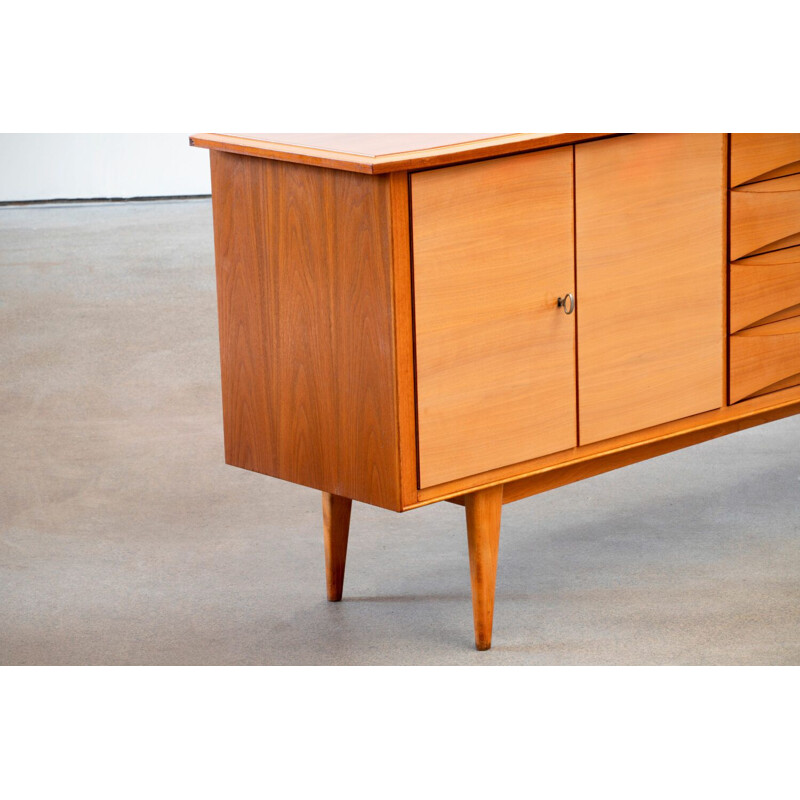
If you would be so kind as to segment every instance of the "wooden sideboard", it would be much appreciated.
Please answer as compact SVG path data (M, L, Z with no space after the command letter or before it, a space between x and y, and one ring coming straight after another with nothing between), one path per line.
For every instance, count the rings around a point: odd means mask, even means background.
M190 143L210 149L218 292L226 462L322 491L328 599L341 600L352 499L400 512L445 499L465 505L477 648L490 648L502 504L716 437L800 412L800 134L201 134Z

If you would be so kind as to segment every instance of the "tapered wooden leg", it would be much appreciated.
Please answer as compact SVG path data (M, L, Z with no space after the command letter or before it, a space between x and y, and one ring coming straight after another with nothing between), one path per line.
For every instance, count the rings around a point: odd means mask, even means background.
M471 580L476 649L481 650L488 650L491 645L495 589L503 492L501 485L481 490L467 496L465 500Z
M323 492L322 496L327 593L328 600L334 602L340 601L342 597L352 500L347 498Z

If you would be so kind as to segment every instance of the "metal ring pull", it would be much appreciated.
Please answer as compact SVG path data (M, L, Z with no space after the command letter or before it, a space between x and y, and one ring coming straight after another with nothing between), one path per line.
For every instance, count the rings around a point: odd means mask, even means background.
M566 315L569 315L573 313L575 309L575 299L574 294L569 293L564 297L558 297L558 307L563 308Z

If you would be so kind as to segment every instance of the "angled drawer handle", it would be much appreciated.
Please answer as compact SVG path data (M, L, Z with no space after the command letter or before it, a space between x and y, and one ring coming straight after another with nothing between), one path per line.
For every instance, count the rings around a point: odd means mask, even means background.
M575 299L574 294L569 293L564 297L558 297L558 307L564 309L564 313L568 315L572 314L575 309Z

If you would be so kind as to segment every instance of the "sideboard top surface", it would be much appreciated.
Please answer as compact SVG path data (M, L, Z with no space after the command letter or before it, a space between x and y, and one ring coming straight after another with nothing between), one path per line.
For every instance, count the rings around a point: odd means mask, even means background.
M421 169L472 160L585 141L611 135L599 133L244 133L231 134L206 133L190 136L190 143L195 146L234 153L372 174Z

